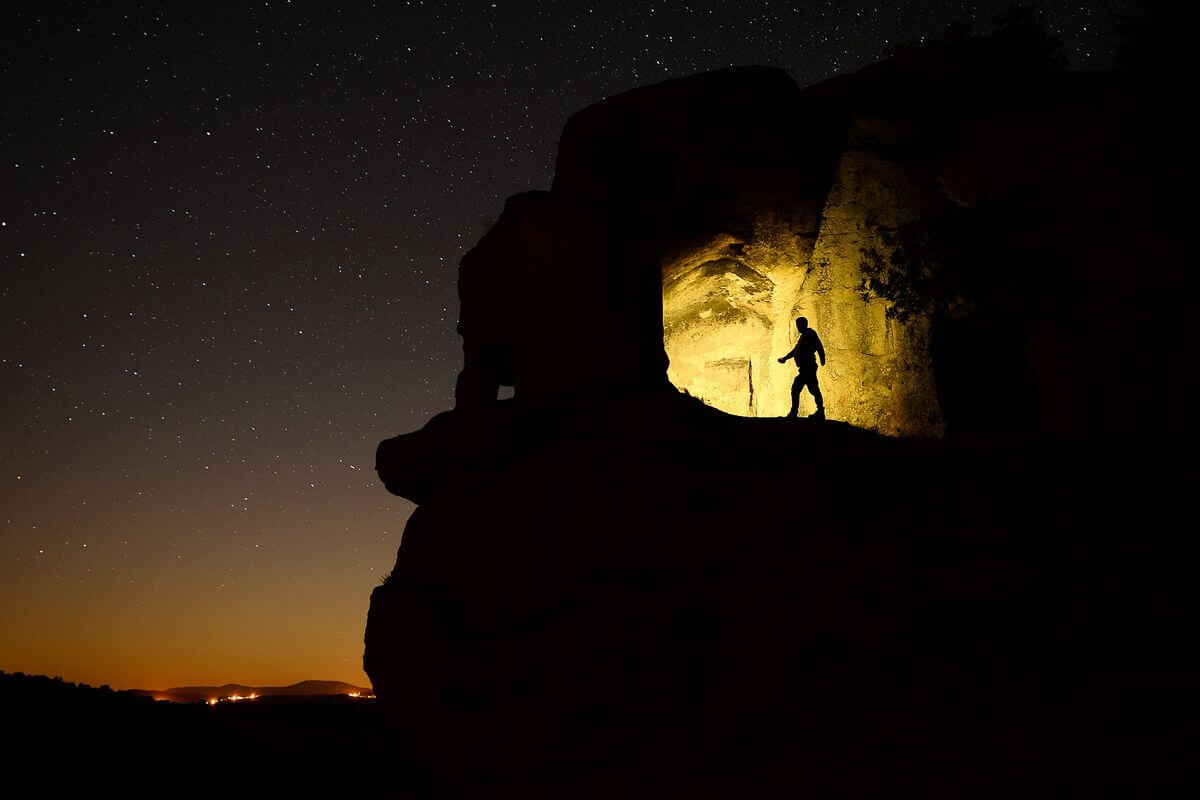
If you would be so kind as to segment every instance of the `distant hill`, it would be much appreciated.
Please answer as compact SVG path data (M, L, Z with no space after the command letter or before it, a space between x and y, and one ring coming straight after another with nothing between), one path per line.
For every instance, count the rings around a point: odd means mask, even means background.
M197 686L175 687L159 691L153 690L137 690L139 694L152 696L156 699L177 702L198 702L215 698L220 699L234 696L247 697L252 694L259 697L274 696L299 696L362 695L373 695L373 690L338 681L305 680L288 686L277 686L257 687L231 683L220 686Z
M222 702L211 706L201 702L154 702L155 693L95 687L50 677L0 671L0 719L4 726L4 764L19 764L51 796L83 796L111 787L124 797L223 795L274 797L429 797L415 788L416 775L396 734L377 703L337 694L278 695L253 702ZM307 681L292 687L273 687L275 691L338 691L356 688L341 682Z

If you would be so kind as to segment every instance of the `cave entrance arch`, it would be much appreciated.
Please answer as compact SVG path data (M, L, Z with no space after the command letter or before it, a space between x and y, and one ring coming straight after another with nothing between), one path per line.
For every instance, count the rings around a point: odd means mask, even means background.
M724 234L665 260L663 267L663 342L669 359L668 378L676 388L724 412L741 416L759 417L784 416L790 407L790 386L795 373L794 365L776 362L795 343L795 316L818 316L804 290L812 247L769 219L757 225L754 235L743 239ZM807 394L802 399L801 414L809 413L816 408Z
M827 205L819 234L811 234L784 215L763 215L742 235L723 233L670 255L662 261L663 344L669 360L667 377L676 388L725 413L749 417L781 417L790 409L790 388L796 372L793 363L779 364L777 359L789 351L797 339L794 319L804 315L821 338L829 359L819 376L829 418L890 434L940 435L944 425L930 367L927 320L903 324L887 316L884 302L862 298L859 246L871 233L863 223L861 204ZM814 413L815 403L807 391L801 395L800 415Z

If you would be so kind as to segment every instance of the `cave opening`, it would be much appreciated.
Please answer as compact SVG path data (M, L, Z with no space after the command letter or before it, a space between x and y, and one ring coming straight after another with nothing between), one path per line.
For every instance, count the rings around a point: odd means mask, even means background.
M888 316L885 302L862 296L859 234L859 215L847 215L826 217L819 235L767 215L742 235L721 234L664 259L662 266L663 343L669 361L667 378L678 389L723 412L744 417L783 417L791 407L790 389L797 370L792 362L777 363L797 341L796 318L804 315L822 340L828 361L818 372L828 418L889 434L941 435L945 423L935 395L930 359L928 319L902 323ZM806 417L817 410L810 392L801 393L799 414Z
M791 364L779 364L777 358L788 352L795 342L794 317L807 313L815 317L816 308L807 308L803 291L811 248L769 221L756 227L755 235L741 239L725 234L666 261L663 267L663 342L669 359L668 378L676 388L724 412L747 417L783 416L790 408L790 386L796 370ZM807 393L802 399L801 414L811 413L816 407Z

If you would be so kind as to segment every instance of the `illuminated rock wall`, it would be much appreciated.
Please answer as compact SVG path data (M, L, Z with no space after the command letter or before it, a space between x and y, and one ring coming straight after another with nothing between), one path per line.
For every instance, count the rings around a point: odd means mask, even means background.
M787 338L794 303L807 273L813 242L795 235L790 220L765 212L754 223L752 236L746 242L727 234L666 260L663 276L664 342L670 361L668 377L675 386L721 410L743 416L779 416L788 410L792 370L774 360L791 348Z
M929 360L927 325L920 322L905 326L887 318L883 302L864 302L859 294L861 248L879 244L877 230L898 225L915 215L936 189L908 157L911 134L902 127L858 118L854 119L821 215L815 241L803 205L760 209L750 237L744 240L728 233L666 258L663 267L664 342L670 362L668 377L676 387L725 412L745 416L780 416L788 412L795 365L776 362L796 342L795 317L805 315L821 337L829 359L819 375L829 417L891 434L938 435L943 427ZM807 391L802 397L801 414L811 413L816 407Z
M796 302L796 313L806 315L822 337L829 357L822 379L829 417L892 434L940 434L943 423L937 401L929 352L928 323L922 320L905 326L887 318L883 301L863 302L859 289L861 283L860 254L865 246L882 247L877 231L893 228L915 216L934 194L933 182L904 155L911 151L911 133L903 128L859 118L854 121L823 215L820 232L812 257L813 266Z

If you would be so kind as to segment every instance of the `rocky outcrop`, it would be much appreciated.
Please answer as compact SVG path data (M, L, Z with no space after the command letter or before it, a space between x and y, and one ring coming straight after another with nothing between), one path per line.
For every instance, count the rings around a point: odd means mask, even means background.
M949 384L938 381L928 320L901 326L859 295L861 249L933 202L999 189L1016 172L995 167L997 141L980 128L980 104L948 105L965 80L901 60L802 92L779 70L746 67L674 81L611 98L572 117L564 131L552 190L517 195L459 269L464 362L454 410L378 447L377 470L388 489L420 504L408 522L394 571L372 595L363 661L376 692L441 790L493 795L585 796L629 792L675 796L761 796L780 787L822 796L888 793L1008 797L1036 786L1107 788L1143 775L1158 743L1175 734L1166 698L1187 672L1173 657L1185 580L1166 557L1192 472L1130 467L1157 462L1143 443L1125 439L994 438L940 441ZM824 339L830 362L822 376L832 421L756 419L785 411L790 372L777 364L798 313L808 316ZM1031 111L1006 94L995 113L1022 132L1054 107ZM1042 419L1053 422L1054 372L1037 370ZM1089 296L1102 297L1106 262L1084 277ZM515 386L514 399L497 401L500 385Z
M808 316L831 356L822 380L830 417L889 434L941 435L949 422L966 430L995 396L1030 396L1027 426L1071 434L1139 429L1159 421L1185 421L1174 360L1196 351L1196 333L1186 324L1185 291L1169 290L1194 283L1185 271L1168 164L1157 164L1153 112L1128 85L1106 76L1059 74L1031 83L1008 81L951 49L902 58L801 91L784 72L765 68L738 68L669 82L613 97L572 117L563 133L552 190L512 197L497 223L461 263L460 290L464 362L458 404L490 404L501 384L526 397L588 386L655 386L667 378L675 387L729 414L778 417L788 409L792 367L775 361L793 344L795 316ZM996 325L1011 328L1012 354L967 347L959 333L942 331L962 351L937 362L929 319L901 323L888 316L886 302L863 300L863 252L888 250L885 235L936 206L969 207L1012 196L1022 198L1002 246L1043 310ZM1166 415L1118 414L1091 399L1094 376L1135 359L1150 363L1138 375L1143 391ZM1153 291L1154 301L1130 304L1128 296ZM991 423L1017 413L1000 408L991 414ZM997 359L1015 362L1013 369L989 367Z
M826 794L908 790L939 796L1005 796L1042 783L1100 788L1138 778L1145 753L1170 743L1170 692L1187 678L1185 662L1170 654L1186 642L1179 596L1188 579L1163 568L1182 481L1161 483L1159 473L1121 474L1109 468L1117 451L1050 445L966 446L889 439L835 422L738 419L672 393L575 396L571 402L502 401L480 421L458 416L459 468L411 515L393 574L372 594L364 664L376 691L439 786L503 796L591 796L638 786L669 796L745 796L780 788ZM472 424L513 432L506 442L474 436Z
M825 337L832 360L826 378L832 417L888 432L936 434L941 428L923 325L901 326L885 319L883 303L863 303L858 293L857 250L867 232L848 239L847 225L864 226L863 209L880 203L879 188L887 184L889 207L911 213L911 189L897 177L913 170L861 155L853 143L861 121L823 99L807 99L784 72L755 66L695 76L613 97L574 116L564 129L552 191L514 196L495 226L464 259L459 277L465 361L458 401L490 403L498 385L514 385L519 396L541 395L589 384L651 387L667 376L676 387L730 414L774 417L786 411L793 369L774 360L791 348L795 316L809 315Z

